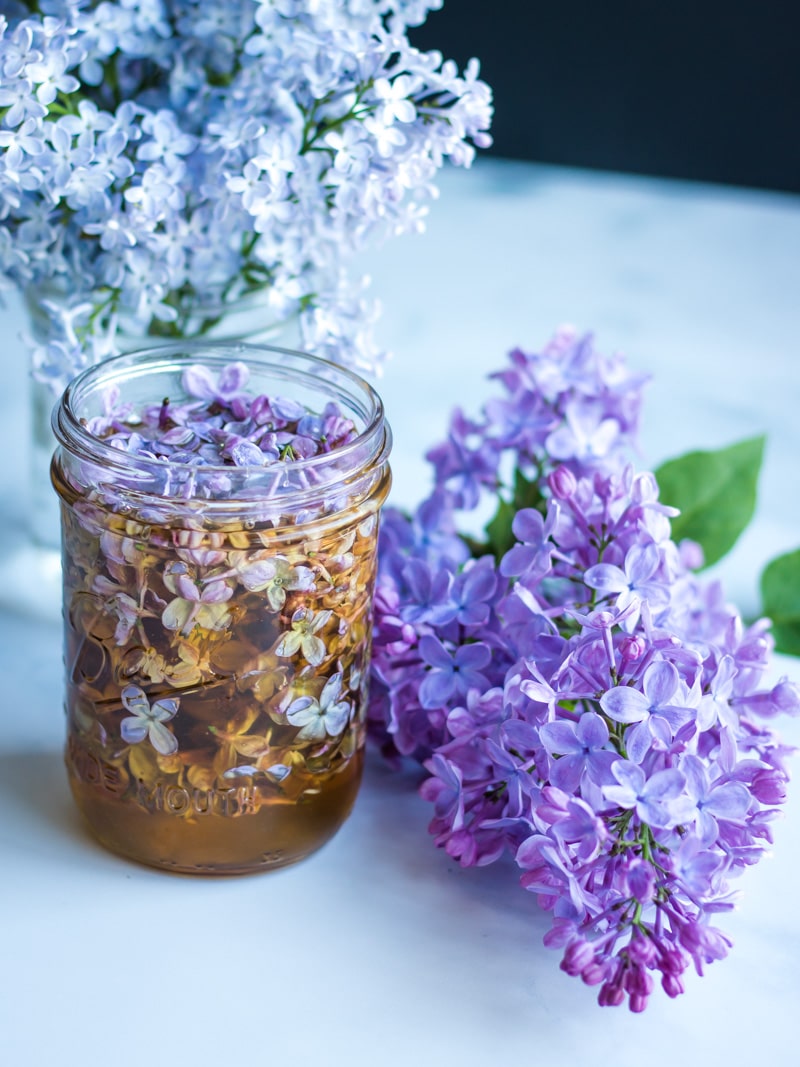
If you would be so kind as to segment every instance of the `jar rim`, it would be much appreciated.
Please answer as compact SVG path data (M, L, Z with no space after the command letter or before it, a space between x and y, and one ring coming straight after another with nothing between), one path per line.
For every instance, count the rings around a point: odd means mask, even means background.
M314 485L280 495L284 504L311 491L318 493L335 482L352 479L366 469L386 462L391 446L391 435L380 396L368 382L352 370L309 353L273 345L189 340L141 348L86 368L69 383L52 413L52 429L59 444L72 454L101 466L105 470L129 476L134 471L157 478L165 472L202 472L204 477L235 473L239 479L290 470L298 479L307 476ZM305 458L292 459L290 464L256 465L205 464L198 466L165 458L130 455L91 433L82 421L80 404L116 385L162 371L178 371L197 363L217 372L234 360L245 362L250 369L276 373L286 380L314 385L331 393L329 399L340 402L365 423L353 439L326 452ZM245 506L257 502L250 496L240 498L235 493L222 499L194 498L213 510L215 503L229 506L239 498ZM185 497L156 493L151 495L165 505L171 502L189 504ZM146 491L137 491L138 496L151 497Z

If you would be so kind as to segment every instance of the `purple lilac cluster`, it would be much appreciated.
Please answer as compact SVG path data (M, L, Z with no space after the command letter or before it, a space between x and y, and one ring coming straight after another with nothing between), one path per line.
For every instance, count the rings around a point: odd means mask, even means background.
M86 422L89 432L121 451L144 459L168 461L172 464L206 466L266 467L277 462L304 459L327 453L352 441L357 435L356 427L334 401L328 402L321 414L313 413L293 398L246 395L250 369L243 362L232 362L217 375L202 365L189 366L182 374L183 391L189 399L173 402L166 397L159 404L145 406L141 412L135 412L131 404L121 404L118 388L112 387L105 396L104 413Z
M563 329L540 353L512 352L509 366L494 376L500 387L475 421L455 411L446 441L427 453L435 473L434 493L409 517L392 509L384 513L374 635L370 710L372 734L389 756L414 756L429 772L420 792L434 807L430 830L436 842L464 866L486 865L510 852L523 872L521 882L554 917L545 944L563 950L562 969L599 988L599 1003L644 1010L657 975L672 998L683 991L682 972L725 956L731 942L711 921L733 905L729 880L762 856L771 839L770 824L786 794L788 750L763 720L800 710L800 690L788 680L764 685L772 643L766 619L746 628L716 583L702 584L691 571L703 561L699 546L670 540L670 508L659 502L655 476L636 472L627 460L638 426L643 380L629 373L622 358L601 356L591 338ZM489 497L501 500L486 543L459 532L459 522Z

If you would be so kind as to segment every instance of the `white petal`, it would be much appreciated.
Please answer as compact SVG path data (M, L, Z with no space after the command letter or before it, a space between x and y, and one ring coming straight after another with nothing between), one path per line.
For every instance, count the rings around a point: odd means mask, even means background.
M171 732L160 722L152 722L149 729L149 739L154 748L162 755L170 755L174 753L178 750L178 744L177 740Z

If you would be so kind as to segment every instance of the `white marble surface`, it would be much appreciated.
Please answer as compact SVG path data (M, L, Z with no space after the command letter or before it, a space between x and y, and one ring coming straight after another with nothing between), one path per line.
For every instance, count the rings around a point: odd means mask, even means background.
M558 956L540 945L547 922L508 866L463 872L430 844L425 829L429 813L407 777L394 777L373 758L353 816L333 843L298 868L246 878L199 881L140 868L104 852L85 835L70 803L61 764L60 634L58 627L3 609L0 618L0 1062L28 1067L241 1062L350 1065L557 1063L584 1065L738 1064L754 1059L779 1067L796 1063L795 1018L800 995L800 908L800 788L794 788L776 832L775 856L743 876L741 909L725 921L736 948L675 1002L657 994L644 1017L596 1006L594 992L558 971ZM447 173L425 238L399 240L368 261L384 303L383 338L396 355L380 385L396 435L394 501L410 505L428 486L422 451L440 435L453 403L476 410L483 396L483 378L513 345L537 346L561 321L596 330L601 346L626 351L633 365L654 375L646 407L642 463L649 466L692 447L716 447L764 431L769 439L756 521L720 570L731 595L747 613L756 610L757 573L768 557L800 545L798 336L800 332L800 200L782 196L486 161L471 172ZM0 318L4 354L0 417L2 546L11 543L24 513L25 374L18 341L19 311L13 304ZM775 669L800 680L800 664L783 660ZM800 722L786 722L785 736L800 745Z

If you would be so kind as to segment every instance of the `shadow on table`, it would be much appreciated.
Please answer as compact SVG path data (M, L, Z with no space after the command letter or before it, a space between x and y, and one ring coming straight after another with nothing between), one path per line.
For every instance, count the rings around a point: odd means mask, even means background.
M85 830L70 795L61 751L0 752L0 835L6 860L11 861L15 853L29 855L40 853L50 856L57 852L62 860L71 852L76 859L85 861L87 852L100 851Z
M439 887L448 898L453 893L466 902L489 908L501 907L505 915L523 922L529 935L532 921L540 936L549 928L550 920L537 906L534 895L521 889L519 885L520 870L509 855L485 867L462 868L458 861L436 846L427 828L433 813L432 805L418 796L418 786L425 776L423 771L406 768L398 772L387 766L373 750L369 755L362 793L353 816L363 841L361 846L382 866L396 868L396 874L416 883L424 881Z

